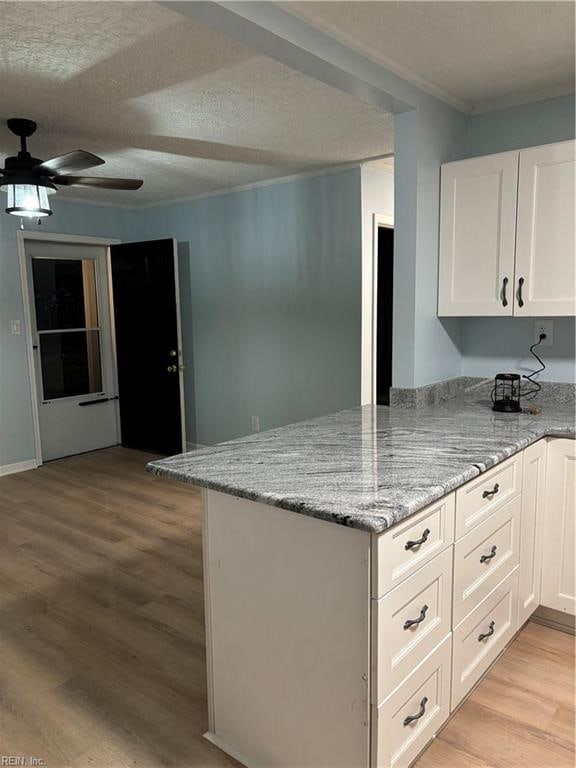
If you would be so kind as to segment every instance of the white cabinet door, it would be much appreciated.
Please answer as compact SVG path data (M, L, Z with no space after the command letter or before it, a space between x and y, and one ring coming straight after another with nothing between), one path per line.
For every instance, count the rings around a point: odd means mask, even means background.
M438 315L443 316L512 316L513 306L514 260L518 167L518 151L499 154L449 163L442 166L441 191L439 295Z
M547 460L546 503L543 525L543 554L541 596L541 602L543 606L576 615L576 594L575 553L576 528L575 524L576 510L576 441L570 439L556 438L549 441Z
M519 593L519 625L523 624L538 607L540 603L540 593L543 519L544 515L546 474L546 440L542 439L525 449L523 453L523 478L520 538Z
M575 190L575 142L569 141L520 151L517 227L516 262L514 314L520 316L576 315L576 262L574 228Z

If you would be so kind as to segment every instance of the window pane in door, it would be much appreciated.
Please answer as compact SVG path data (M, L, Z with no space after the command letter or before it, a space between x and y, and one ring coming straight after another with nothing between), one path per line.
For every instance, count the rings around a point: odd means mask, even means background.
M102 388L100 349L100 331L74 331L58 333L41 334L39 338L44 401L48 400L101 392Z
M54 330L68 328L98 327L96 284L95 261L91 259L63 259L33 258L32 263L36 317L38 330Z

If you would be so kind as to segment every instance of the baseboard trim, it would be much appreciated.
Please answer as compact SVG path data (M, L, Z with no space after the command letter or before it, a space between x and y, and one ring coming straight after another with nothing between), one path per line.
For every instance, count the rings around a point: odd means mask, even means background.
M215 734L210 731L208 731L202 735L205 739L224 752L236 760L247 768L262 768L243 756L243 755L233 748L228 745Z
M538 624L572 635L576 635L576 618L570 614L541 606L531 615L530 620Z
M37 463L35 459L29 460L6 465L0 465L0 477L22 472L37 468Z

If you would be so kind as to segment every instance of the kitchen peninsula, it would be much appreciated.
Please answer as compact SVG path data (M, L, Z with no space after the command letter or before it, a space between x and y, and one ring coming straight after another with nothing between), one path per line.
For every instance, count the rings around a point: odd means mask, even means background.
M149 464L150 472L204 487L204 544L210 740L251 768L409 766L540 604L573 615L575 433L573 400L547 401L541 415L492 413L485 384L439 406L412 410L367 406L299 423Z

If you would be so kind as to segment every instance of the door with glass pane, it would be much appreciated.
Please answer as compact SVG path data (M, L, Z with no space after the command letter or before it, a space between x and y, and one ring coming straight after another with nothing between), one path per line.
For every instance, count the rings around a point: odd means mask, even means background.
M104 246L34 241L26 241L26 249L40 433L43 461L59 458L114 445L119 442L117 408L108 288L107 250Z

